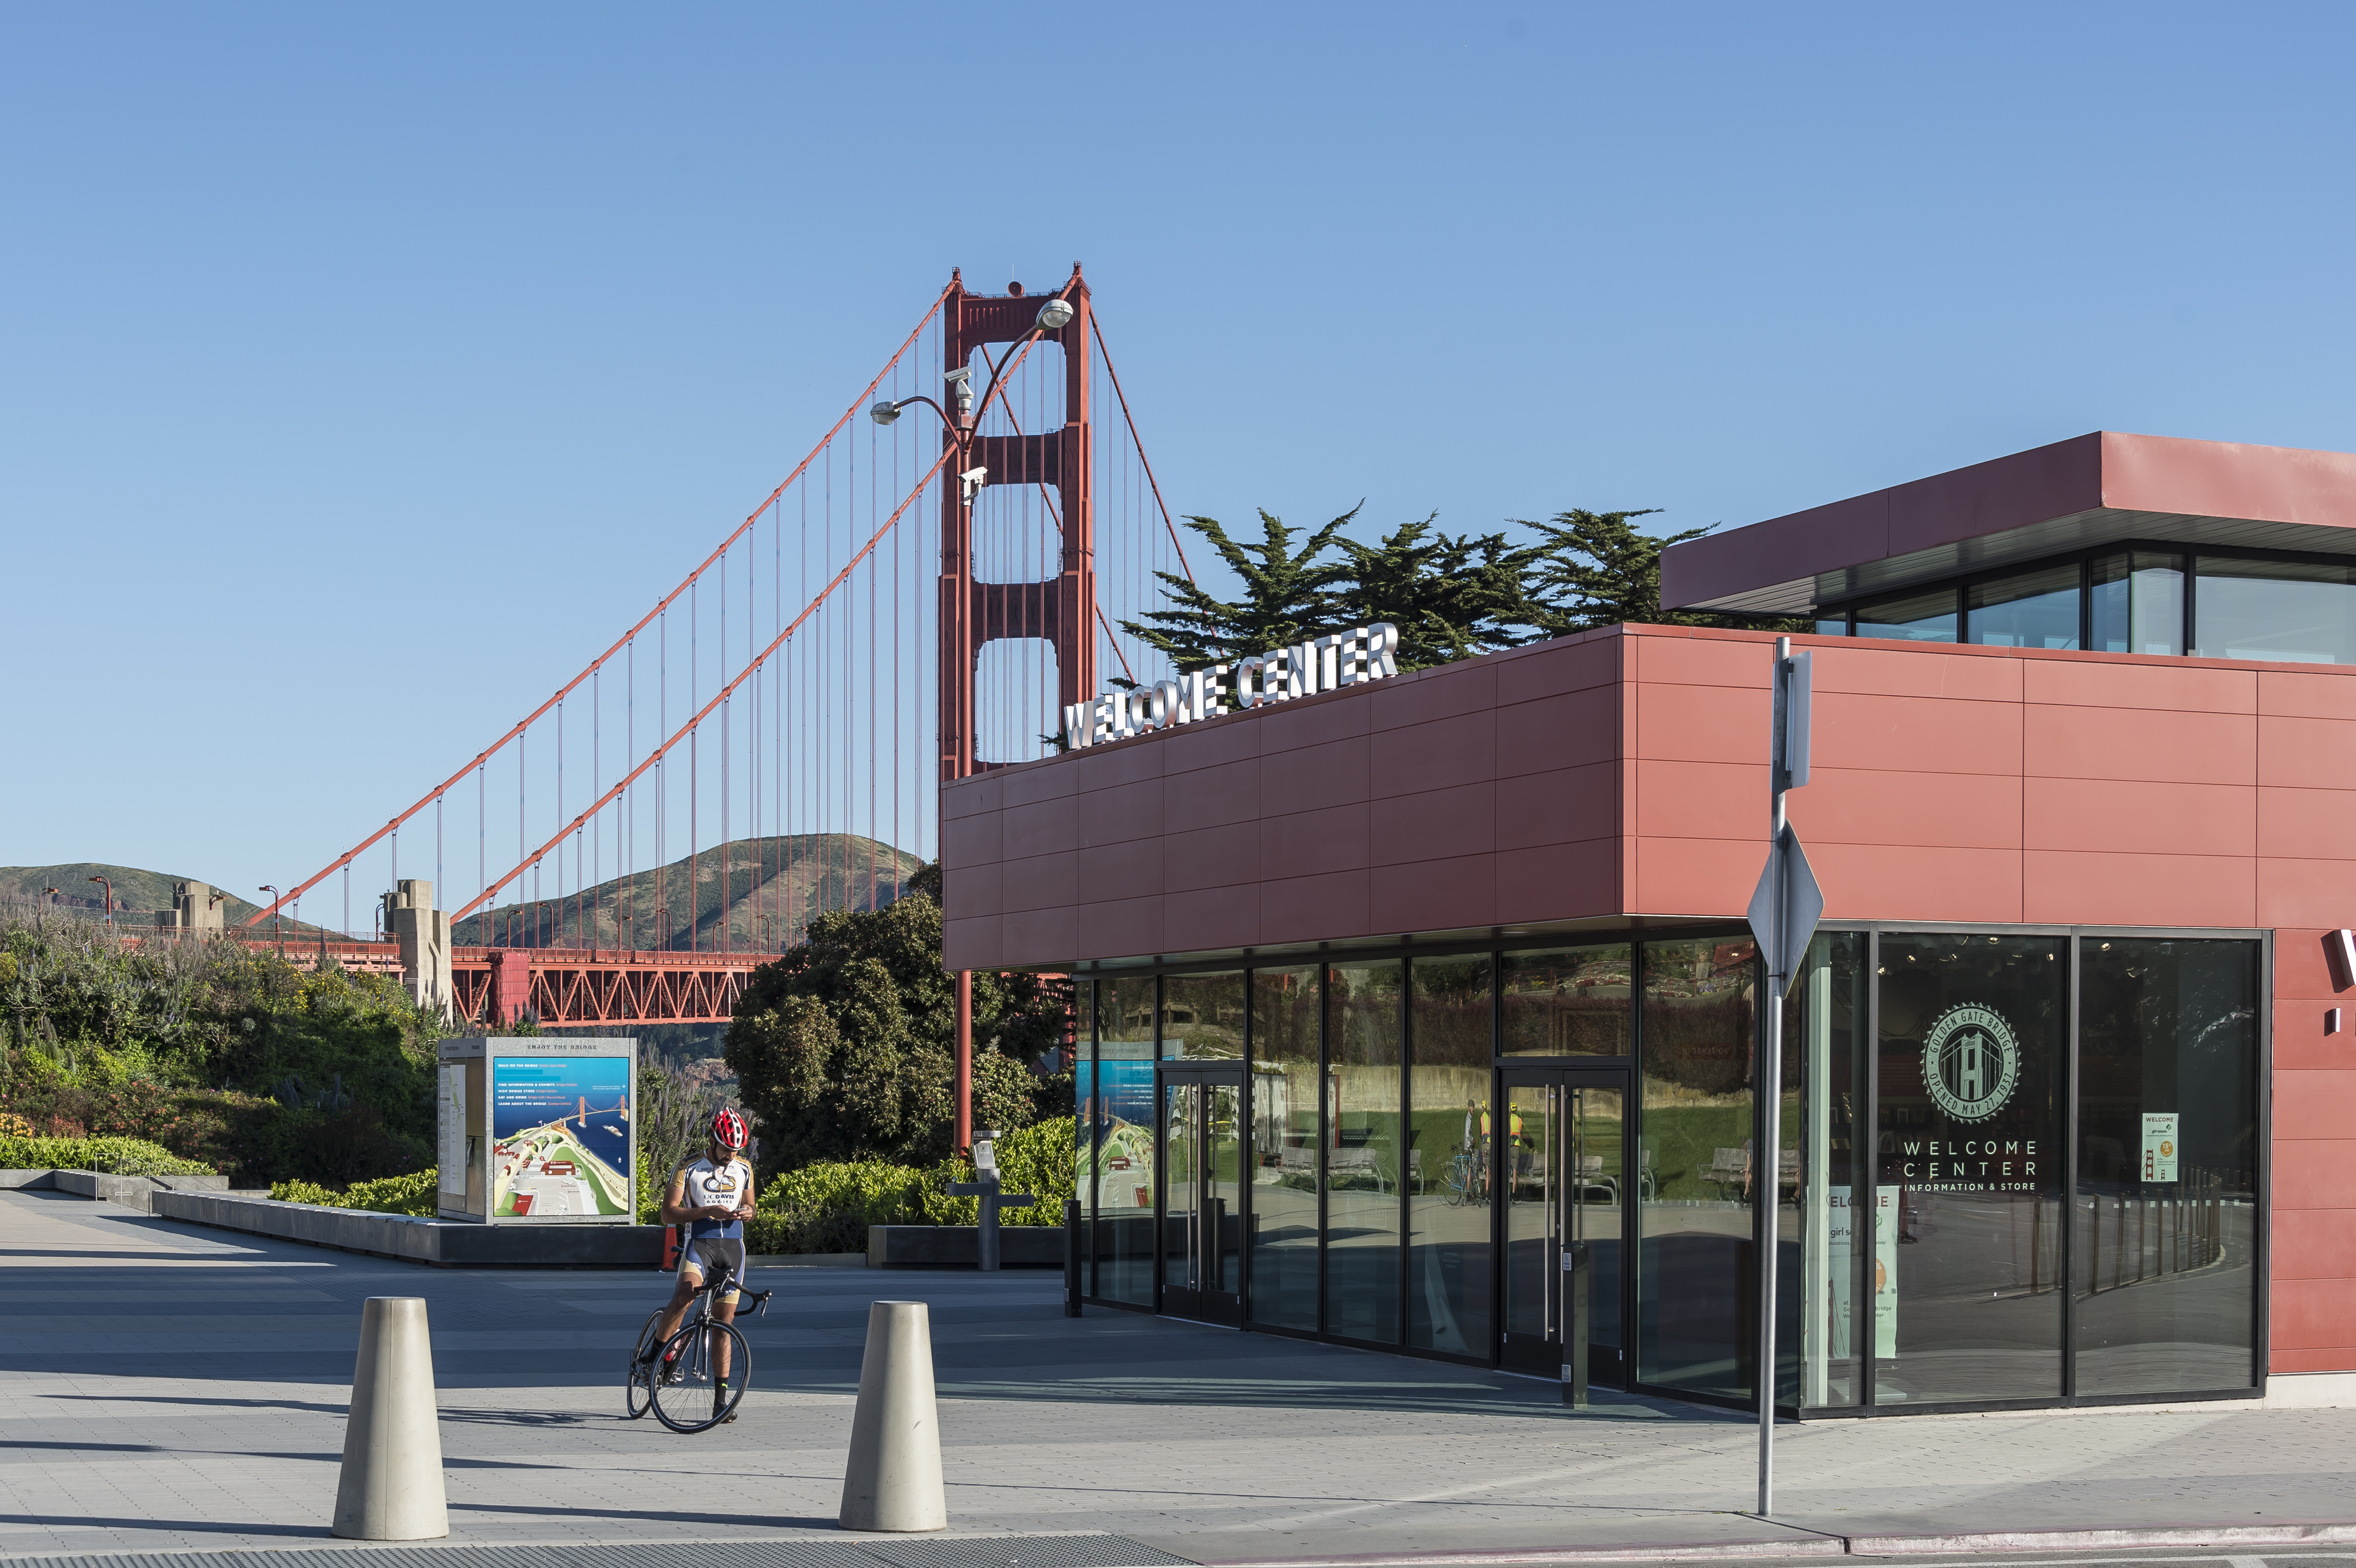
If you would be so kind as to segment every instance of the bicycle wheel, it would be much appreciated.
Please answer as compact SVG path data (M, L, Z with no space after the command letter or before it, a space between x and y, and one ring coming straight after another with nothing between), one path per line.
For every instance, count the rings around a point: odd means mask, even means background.
M648 1369L640 1360L655 1344L658 1327L665 1310L659 1307L651 1313L642 1326L626 1371L626 1410L629 1419L638 1419L646 1413L651 1400Z
M733 1413L742 1400L749 1376L751 1359L748 1344L734 1325L707 1322L681 1328L666 1347L666 1356L675 1352L676 1381L652 1378L652 1407L659 1419L672 1431L688 1434L708 1430ZM715 1353L725 1345L729 1368L728 1392L724 1403L713 1407Z

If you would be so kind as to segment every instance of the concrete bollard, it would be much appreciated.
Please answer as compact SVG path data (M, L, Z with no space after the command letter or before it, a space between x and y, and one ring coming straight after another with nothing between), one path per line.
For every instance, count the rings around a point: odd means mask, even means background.
M444 1538L449 1532L426 1301L412 1297L372 1297L366 1299L331 1535L344 1539L405 1541Z
M878 1301L872 1304L839 1522L846 1530L905 1532L939 1531L948 1528L926 1305L923 1302Z

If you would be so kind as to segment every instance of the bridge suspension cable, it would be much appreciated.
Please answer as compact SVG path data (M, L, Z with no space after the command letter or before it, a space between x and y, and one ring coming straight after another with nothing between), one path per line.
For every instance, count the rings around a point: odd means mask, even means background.
M1151 681L1173 672L1160 651L1119 628L1162 603L1162 571L1194 577L1076 267L1055 293L976 294L954 276L877 373L784 480L642 617L483 751L309 878L287 887L246 923L256 927L340 875L348 939L377 935L349 896L430 876L437 906L452 912L466 1010L505 1007L526 993L493 976L499 950L530 949L531 1006L601 1022L723 1018L742 970L798 943L822 914L888 905L938 851L937 786L945 769L1006 766L1052 752L1068 687L1093 686L1099 650L1130 680ZM1099 375L1122 416L1100 430L1090 401ZM591 953L566 974L553 975L564 951ZM473 846L463 830L467 795L477 809ZM860 418L879 399L892 417Z

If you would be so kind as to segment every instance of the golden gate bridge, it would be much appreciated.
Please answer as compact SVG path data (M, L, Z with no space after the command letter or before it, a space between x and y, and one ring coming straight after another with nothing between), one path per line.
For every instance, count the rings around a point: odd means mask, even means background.
M1099 671L1149 683L1174 673L1158 651L1117 629L1158 601L1157 571L1192 575L1113 364L1079 265L1052 292L976 293L953 277L809 454L680 581L553 693L407 807L248 919L244 936L339 897L341 922L284 945L360 967L400 968L393 943L352 929L350 896L426 876L442 899L453 898L448 1007L475 1025L533 1016L548 1026L725 1021L752 968L800 940L809 922L829 911L882 908L938 849L940 784L1045 753L1065 707L1095 695ZM960 1045L969 1027L969 981L960 976Z

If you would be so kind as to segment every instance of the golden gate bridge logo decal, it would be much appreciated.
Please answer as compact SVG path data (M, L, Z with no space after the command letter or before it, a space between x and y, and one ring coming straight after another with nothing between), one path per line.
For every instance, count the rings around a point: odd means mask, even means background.
M1930 1096L1953 1120L1966 1123L1984 1122L1996 1115L2008 1100L2019 1081L2019 1050L2016 1038L2000 1015L1976 1003L1953 1007L1935 1019L1925 1037L1922 1063L1923 1079Z

